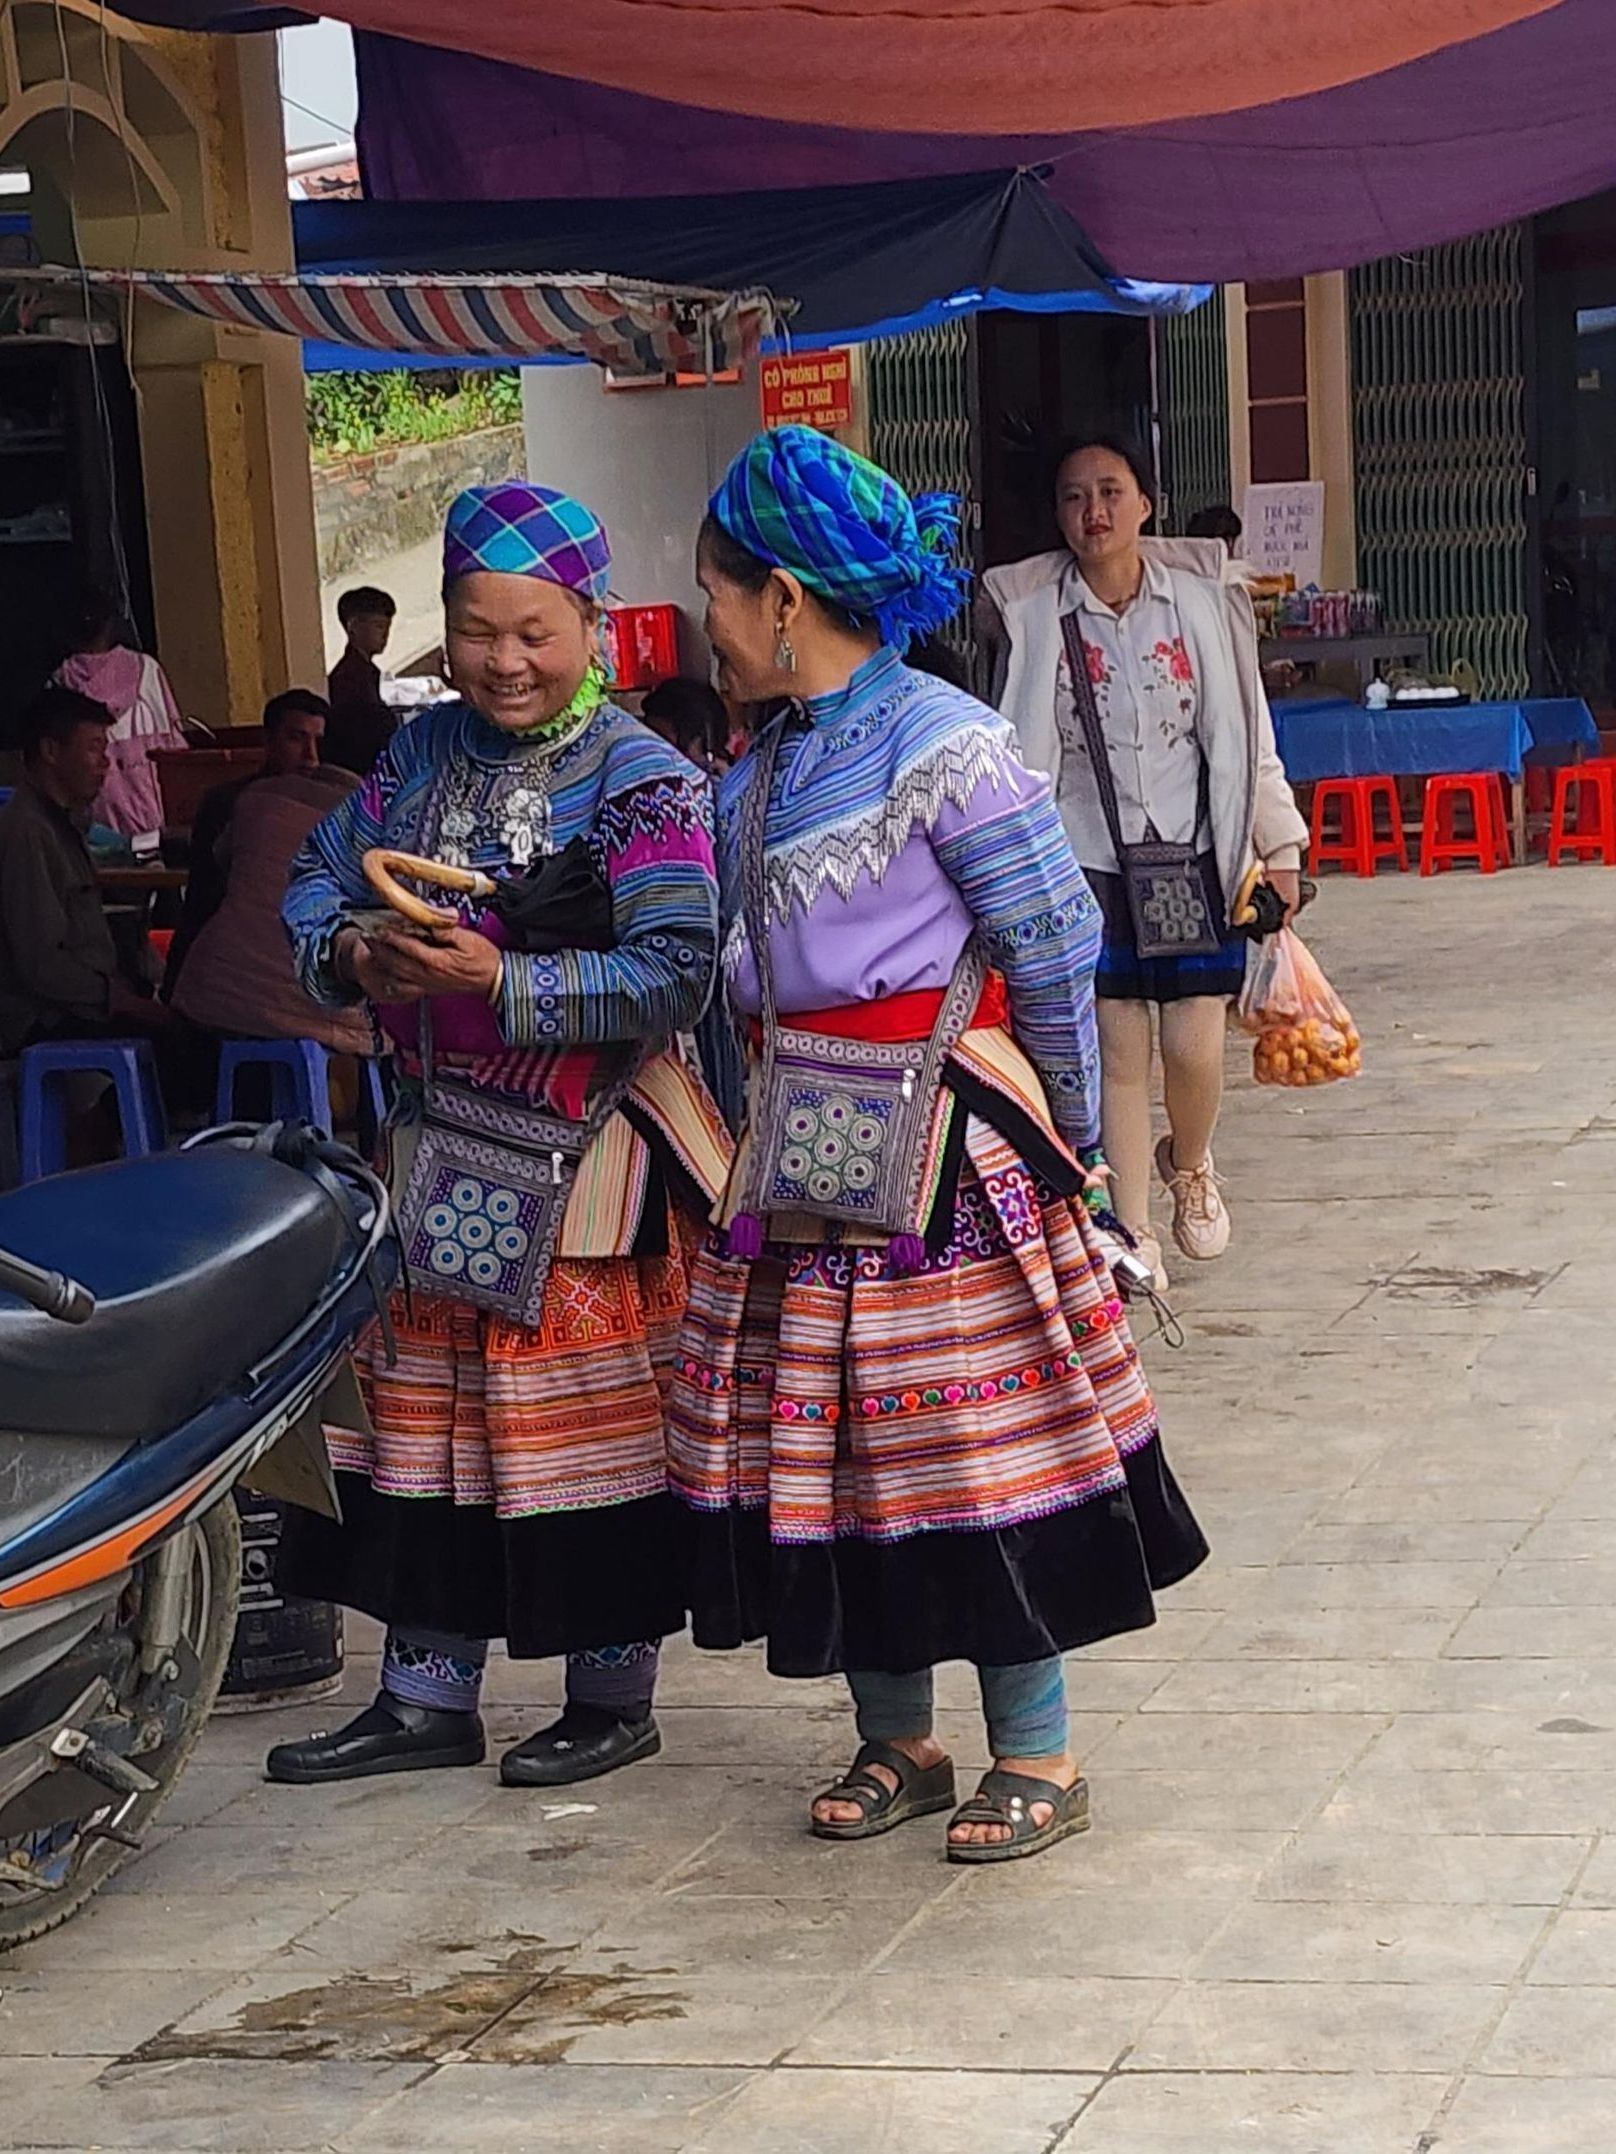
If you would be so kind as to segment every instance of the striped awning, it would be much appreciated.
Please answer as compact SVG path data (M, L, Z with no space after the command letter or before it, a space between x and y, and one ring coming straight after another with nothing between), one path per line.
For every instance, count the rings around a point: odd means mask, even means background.
M140 270L52 268L4 270L5 281L81 289L86 285L140 293L206 320L381 353L416 354L447 360L530 359L587 360L623 376L720 373L748 361L788 309L764 294L718 292L571 273L557 276L168 273Z

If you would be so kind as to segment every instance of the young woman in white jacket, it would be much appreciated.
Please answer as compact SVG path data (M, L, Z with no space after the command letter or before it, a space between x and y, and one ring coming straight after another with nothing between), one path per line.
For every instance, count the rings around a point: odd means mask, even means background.
M1152 1163L1172 1198L1174 1239L1185 1256L1203 1261L1223 1254L1231 1226L1214 1167L1213 1142L1221 1102L1227 1008L1242 985L1247 943L1229 932L1229 908L1257 861L1290 910L1296 906L1306 831L1278 759L1260 672L1252 604L1218 542L1159 542L1141 536L1153 513L1155 482L1142 456L1123 440L1090 436L1063 450L1055 475L1055 504L1063 548L986 574L984 627L997 648L1001 709L1019 734L1024 761L1051 774L1065 827L1105 914L1105 937L1098 975L1104 1139L1116 1210L1165 1284L1160 1243L1149 1224ZM1072 688L1065 615L1074 615L1114 783L1124 846L1155 840L1192 847L1219 947L1200 956L1140 957L1116 850ZM1151 1005L1158 1009L1168 1133L1153 1145Z

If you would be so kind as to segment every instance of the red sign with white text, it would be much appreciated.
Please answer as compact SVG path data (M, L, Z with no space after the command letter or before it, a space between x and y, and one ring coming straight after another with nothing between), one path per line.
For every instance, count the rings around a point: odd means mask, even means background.
M788 424L804 424L828 431L849 427L853 422L852 354L845 349L793 356L778 356L765 359L759 366L763 425L770 430Z

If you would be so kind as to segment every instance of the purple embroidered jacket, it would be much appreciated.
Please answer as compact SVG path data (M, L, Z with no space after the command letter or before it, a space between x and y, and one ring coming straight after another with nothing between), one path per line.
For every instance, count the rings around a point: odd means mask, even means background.
M974 925L985 937L991 962L1006 978L1015 1036L1042 1076L1059 1133L1077 1150L1099 1143L1099 1071L1093 981L1101 919L1054 807L1048 780L1020 764L1009 725L968 695L905 667L892 650L882 650L835 696L812 700L789 726L777 757L765 835L765 877L771 960L781 1014L843 1006L911 991L945 988ZM730 996L743 1015L759 1014L759 986L742 916L739 849L742 801L757 765L749 754L726 779L720 795L720 869Z

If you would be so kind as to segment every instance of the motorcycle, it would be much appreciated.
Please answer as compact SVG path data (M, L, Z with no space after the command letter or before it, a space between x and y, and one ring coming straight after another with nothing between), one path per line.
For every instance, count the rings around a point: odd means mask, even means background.
M381 1311L398 1267L385 1188L356 1155L301 1125L236 1125L206 1132L175 1151L51 1178L0 1196L0 1951L44 1934L74 1914L134 1854L193 1751L227 1670L236 1616L241 1556L234 1483L276 1471L314 1502L335 1506L320 1427L322 1401L347 1375L354 1340Z

